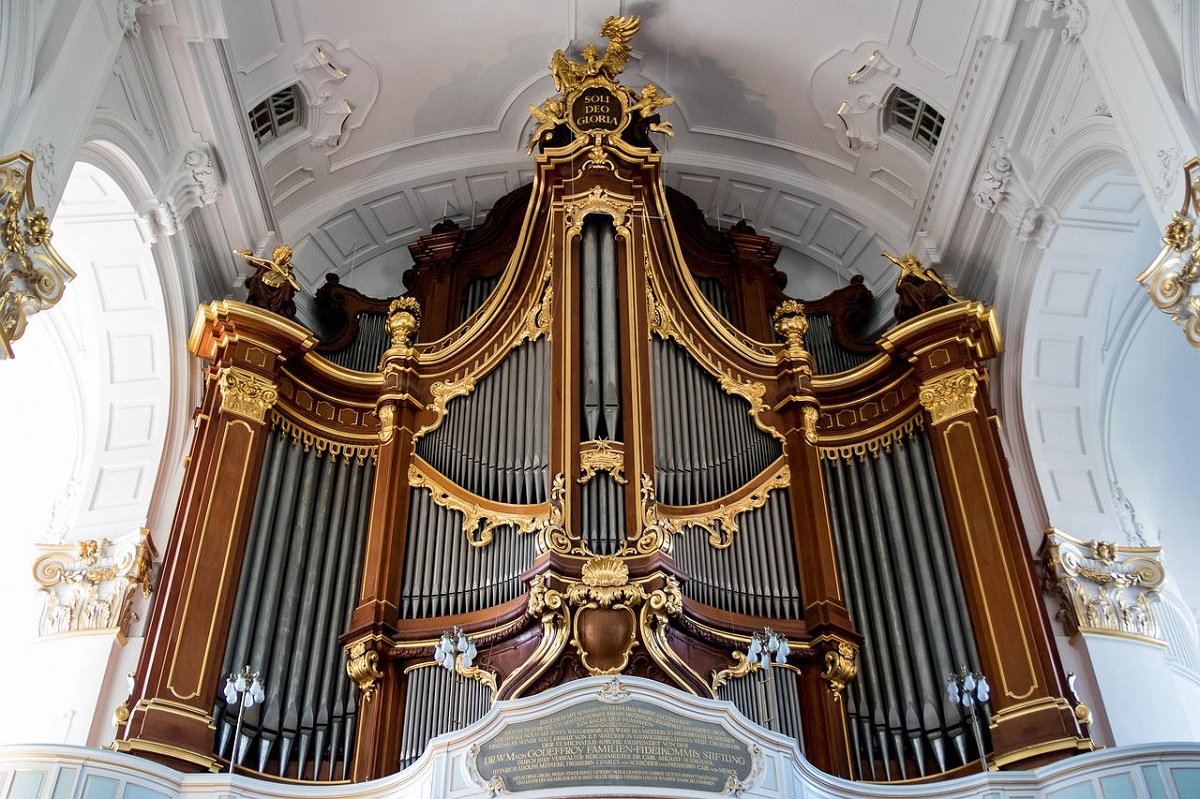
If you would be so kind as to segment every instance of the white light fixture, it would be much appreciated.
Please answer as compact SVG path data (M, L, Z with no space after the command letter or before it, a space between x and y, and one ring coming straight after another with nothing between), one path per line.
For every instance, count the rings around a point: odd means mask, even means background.
M444 632L433 654L434 661L450 672L456 671L456 663L461 665L462 670L472 668L477 653L477 649L474 643L459 627L455 626L452 631Z
M947 678L947 692L950 702L956 706L965 723L972 727L983 771L988 771L982 735L981 725L983 721L982 709L990 697L990 687L985 676L971 672L963 667L960 672Z
M232 750L230 756L229 773L233 773L237 757L244 712L255 705L265 702L265 685L261 679L259 672L252 671L250 666L246 664L240 672L229 675L224 686L224 697L228 708L237 705L237 717Z

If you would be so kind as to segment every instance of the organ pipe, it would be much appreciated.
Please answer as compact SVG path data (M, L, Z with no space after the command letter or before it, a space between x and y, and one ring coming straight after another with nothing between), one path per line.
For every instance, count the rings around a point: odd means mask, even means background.
M583 350L582 391L584 430L588 440L620 440L620 425L619 331L617 309L616 240L611 218L603 215L589 215L584 222L580 252L583 300L582 327Z
M847 712L853 748L861 773L873 779L906 779L943 771L976 759L980 755L945 693L945 678L963 665L978 669L963 593L950 552L949 539L927 440L919 426L908 439L897 441L876 456L829 457L824 468L843 584L847 587L849 610L864 635L858 678L848 687Z
M371 462L338 457L306 446L280 431L273 434L264 457L250 538L240 579L233 628L226 649L223 672L230 673L247 664L264 675L268 698L246 722L239 741L231 741L236 710L219 701L215 715L219 722L218 753L256 770L303 779L328 779L349 761L344 730L353 730L353 704L347 706L343 697L352 685L345 676L336 638L346 623L358 580L373 468ZM336 742L329 737L334 726L343 731Z

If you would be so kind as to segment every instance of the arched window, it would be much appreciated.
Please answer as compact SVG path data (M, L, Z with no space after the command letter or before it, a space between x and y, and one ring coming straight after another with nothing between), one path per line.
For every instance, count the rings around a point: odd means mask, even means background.
M302 122L302 104L298 87L294 84L277 92L256 105L248 113L252 136L260 147L280 137L290 130L298 127Z
M923 99L897 86L889 97L886 116L886 128L909 139L931 153L935 151L945 120L944 116Z

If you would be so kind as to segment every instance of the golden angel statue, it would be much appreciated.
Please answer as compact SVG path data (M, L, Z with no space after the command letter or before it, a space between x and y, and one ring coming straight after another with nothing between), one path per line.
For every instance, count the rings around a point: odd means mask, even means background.
M558 98L548 98L540 107L532 105L528 106L534 118L540 123L532 134L526 151L526 155L532 154L533 150L543 139L546 134L566 122L566 105L564 101Z
M960 299L951 287L931 268L924 266L915 254L910 253L898 258L884 251L883 256L897 265L902 270L895 287L898 297L894 312L897 321L903 322L921 313L956 302Z
M246 249L233 251L256 269L246 280L245 285L248 291L247 303L294 320L295 312L294 294L301 288L293 273L292 261L293 251L289 245L280 245L274 248L270 259L255 256L251 250Z
M629 109L630 113L636 112L649 123L648 128L651 131L664 133L670 137L674 135L671 123L667 121L661 121L657 112L662 108L675 102L675 97L663 95L657 86L653 83L647 83L642 89L639 99Z

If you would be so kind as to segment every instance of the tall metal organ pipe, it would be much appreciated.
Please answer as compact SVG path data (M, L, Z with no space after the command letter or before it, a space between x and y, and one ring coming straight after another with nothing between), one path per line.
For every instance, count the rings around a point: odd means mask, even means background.
M620 440L619 317L617 307L617 257L615 231L611 217L592 214L585 219L582 231L580 266L582 277L582 325L583 357L582 384L584 432L588 440Z
M348 770L356 704L345 699L354 686L344 674L337 637L345 628L358 587L374 464L316 450L277 431L267 445L221 678L247 665L261 673L267 689L266 702L250 711L238 742L232 740L236 711L219 699L214 715L218 722L217 753L256 770L301 779L340 779Z
M842 583L846 586L850 613L864 637L858 677L849 684L846 704L852 747L860 775L868 779L905 779L945 771L979 757L972 735L946 697L946 678L965 665L978 672L979 665L925 432L919 426L907 437L864 457L829 453L823 466Z

